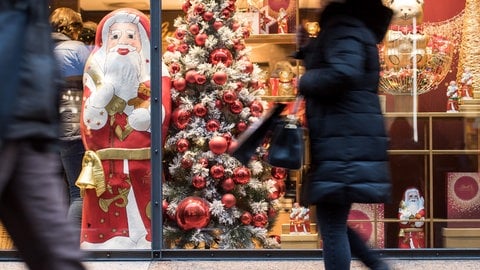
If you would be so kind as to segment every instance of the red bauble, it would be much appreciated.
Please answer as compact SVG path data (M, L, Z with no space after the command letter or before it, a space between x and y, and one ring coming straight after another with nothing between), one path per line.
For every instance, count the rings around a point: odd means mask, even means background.
M177 48L177 52L178 51L183 54L186 54L189 50L188 44L184 43L180 44L179 44Z
M206 187L206 183L207 183L206 179L203 176L197 175L192 178L192 186L193 186L197 189L202 189Z
M230 133L224 133L223 135L222 133L222 138L223 136L226 140L229 145L232 140L232 137Z
M268 221L268 219L266 215L262 213L258 213L260 214L255 214L253 217L253 224L255 227L259 227L263 228L267 225Z
M232 178L228 178L224 180L221 185L223 190L227 192L228 192L232 191L235 187L235 183Z
M222 26L223 28L223 22L221 21L215 21L213 24L214 29L218 31Z
M188 70L185 74L185 78L188 83L195 83L196 81L196 79L195 78L198 73L196 72L198 71L191 69L193 70Z
M197 35L199 32L200 28L198 24L192 24L191 26L190 24L189 30L193 35Z
M235 89L236 91L240 91L243 87L244 86L242 82L241 83L240 81L236 83L236 88Z
M277 167L272 167L271 169L271 173L272 177L276 179L276 180L281 179L285 179L287 175L287 170L285 168Z
M238 122L240 123L237 123L236 127L237 129L240 133L246 130L248 127L247 123L243 122Z
M238 167L234 170L233 175L233 179L235 183L240 184L246 184L250 181L251 173L250 175L250 170L246 167Z
M205 84L206 80L206 76L202 74L196 74L195 77L195 82L200 85L201 85Z
M201 33L197 35L196 34L195 40L195 44L198 46L204 46L206 41L208 37L209 36L205 33Z
M234 49L237 51L241 51L241 50L245 49L245 44L241 43L238 43L234 45Z
M186 86L186 80L182 77L175 79L172 81L172 85L176 90L181 92L181 91L185 90Z
M268 209L268 217L273 218L277 216L277 210L276 210L272 207Z
M247 62L245 65L244 72L251 74L253 72L254 68L253 64L251 62Z
M193 164L193 160L190 158L183 158L181 161L181 167L185 169L191 168Z
M285 195L286 189L286 185L284 181L285 180L275 180L275 185L274 183L275 190L269 194L269 198L273 200L277 199Z
M176 146L178 152L182 153L188 150L189 146L189 141L187 139L183 138L182 138L177 141Z
M211 214L210 213L209 203L205 200L199 197L190 196L184 199L178 204L176 214L176 221L179 227L184 230L198 229L206 227L210 221Z
M225 103L230 104L237 100L237 96L234 90L228 90L224 92L222 98Z
M169 70L171 74L175 74L181 70L181 66L177 63L171 63L169 67Z
M205 11L205 7L204 5L200 3L201 4L197 4L194 8L194 14L201 14Z
M207 114L208 110L206 106L200 103L195 105L194 106L193 110L195 115L198 117L203 117Z
M225 153L228 147L228 145L227 141L224 137L220 136L214 136L216 137L212 137L209 142L209 147L211 151L215 154L219 155Z
M175 44L168 44L167 47L167 51L172 52L176 51L175 50L175 46L176 48Z
M241 113L243 109L243 105L241 101L237 99L238 100L236 100L231 104L230 105L230 111L235 114L237 114Z
M185 11L183 12L188 13L188 9L191 7L191 3L188 1L187 1L183 3L182 6L182 11Z
M213 165L210 169L210 175L215 179L219 179L223 177L225 172L225 170L223 166L219 164L215 164L217 165Z
M220 122L216 119L213 119L209 120L206 124L206 130L210 132L212 132L217 131L220 127Z
M214 16L213 12L208 11L204 13L203 16L202 16L205 21L209 21L212 20Z
M214 73L212 77L213 82L218 85L224 85L226 82L228 77L226 73L222 71L218 71Z
M210 54L210 62L214 65L219 64L217 63L222 63L227 67L228 67L232 64L233 60L233 57L231 53L228 49L221 48L213 50Z
M217 99L216 101L215 99L215 106L217 109L221 109L223 108L223 104L221 100Z
M178 108L174 110L171 117L172 117L172 121L175 127L179 129L185 129L187 126L190 120L190 116L191 116L190 112L186 110L181 108Z
M203 169L204 168L208 167L209 162L207 158L200 158L198 161L198 163L202 165Z
M240 220L242 224L246 225L250 225L252 222L253 218L251 214L252 213L245 211L247 212L242 213L241 217L240 215Z
M165 199L163 200L162 201L162 214L165 218L166 217L167 209L169 205L169 204Z
M234 207L236 203L236 199L234 195L230 193L229 193L222 195L221 201L224 205L224 207L229 208Z
M226 19L230 18L231 15L231 11L229 9L225 9L221 12L223 13L221 13L223 18Z
M186 31L179 29L177 29L174 34L174 35L176 39L181 40L185 37L186 33Z
M256 117L260 117L263 113L263 105L258 101L253 101L250 106L250 109L252 116Z

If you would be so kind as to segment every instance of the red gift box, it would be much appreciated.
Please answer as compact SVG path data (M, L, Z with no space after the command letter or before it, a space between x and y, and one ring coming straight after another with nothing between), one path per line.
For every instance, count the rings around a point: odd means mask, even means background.
M384 216L384 204L353 204L348 217L348 223L349 227L356 231L362 239L366 241L369 246L373 248L384 248L385 243L384 236L384 224L382 220Z
M480 219L480 175L476 172L452 172L447 174L447 215L448 219ZM475 222L448 222L448 227L456 228L475 227L480 227L480 222Z

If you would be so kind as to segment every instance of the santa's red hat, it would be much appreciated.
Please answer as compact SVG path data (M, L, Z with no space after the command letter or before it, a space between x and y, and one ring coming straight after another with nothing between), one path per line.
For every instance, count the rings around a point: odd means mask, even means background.
M97 54L96 58L103 59L107 53L103 42L107 40L110 27L115 23L132 23L137 25L139 29L139 33L142 47L141 53L146 65L148 66L150 62L150 21L147 15L138 10L130 8L122 8L113 11L109 13L99 22L96 33L95 42L95 48L92 54ZM150 73L149 67L146 67L145 72Z

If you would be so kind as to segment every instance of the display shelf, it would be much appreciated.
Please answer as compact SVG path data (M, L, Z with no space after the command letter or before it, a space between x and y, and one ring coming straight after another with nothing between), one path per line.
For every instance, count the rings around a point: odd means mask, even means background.
M462 223L476 221L468 219L449 220L446 213L449 203L446 192L447 188L447 174L451 172L478 172L480 150L478 149L480 120L480 112L461 112L457 113L435 112L420 112L416 114L420 139L415 143L411 137L413 127L412 126L414 114L410 112L388 112L384 114L391 142L395 146L394 150L388 150L391 158L392 174L394 188L392 197L397 201L405 187L414 186L419 187L425 197L426 221L425 219L426 248L438 248L445 247L442 241L443 228L447 228L450 221ZM389 228L394 228L395 216L397 210L395 205L385 212L386 218L382 221L391 224ZM409 124L393 130L392 125L395 119L402 119ZM392 247L396 236L392 234L390 238L390 247Z
M245 40L247 44L253 44L257 43L266 44L264 43L273 44L295 44L295 34L257 34L253 35L249 35L251 36Z
M264 100L270 102L290 102L295 101L296 97L297 96L262 96L262 100Z

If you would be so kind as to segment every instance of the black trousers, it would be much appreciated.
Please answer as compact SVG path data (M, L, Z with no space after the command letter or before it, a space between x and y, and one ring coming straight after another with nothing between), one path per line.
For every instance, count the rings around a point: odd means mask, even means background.
M38 142L34 143L27 141L11 141L6 143L0 151L0 218L11 236L22 257L31 270L82 270L86 268L81 263L82 255L78 242L78 237L71 222L67 220L67 205L64 183L60 173L61 164L58 153L38 146Z

